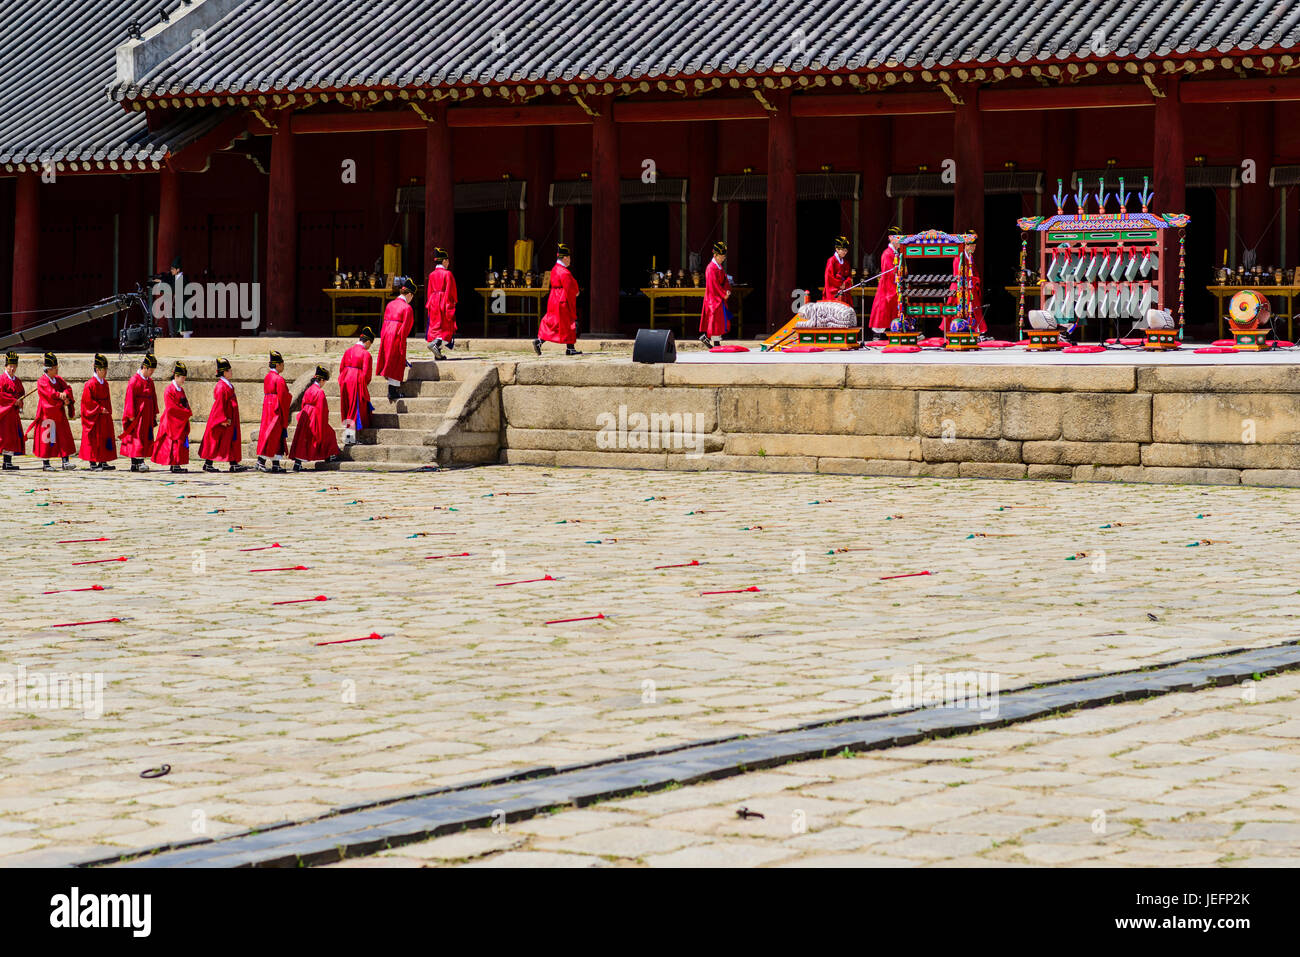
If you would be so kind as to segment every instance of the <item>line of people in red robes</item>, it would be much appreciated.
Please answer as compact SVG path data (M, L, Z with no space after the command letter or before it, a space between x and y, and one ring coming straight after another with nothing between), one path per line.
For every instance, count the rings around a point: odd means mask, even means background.
M148 460L175 473L188 472L192 410L184 388L188 372L185 362L177 361L163 393L161 415L153 377L158 364L153 354L146 355L126 386L121 433L116 432L107 376L108 360L102 355L94 356L92 377L81 388L81 448L75 444L70 421L77 413L72 388L60 375L58 358L52 353L44 354L44 372L32 390L17 376L18 353L9 351L0 376L0 447L4 471L18 470L13 457L27 454L27 438L32 439L32 454L43 461L43 470L54 471L56 458L67 471L79 467L71 461L74 453L94 471L111 471L119 454L131 459L130 472L149 472ZM293 441L289 442L291 396L283 376L284 360L278 352L272 352L264 385L262 416L256 446L259 471L285 473L281 463L286 453L300 472L304 461L332 461L340 454L322 384L330 378L328 370L318 365L303 398ZM205 472L216 472L215 462L229 463L229 472L243 472L239 406L228 359L218 358L212 403L198 452ZM364 428L372 411L367 397L372 368L368 348L374 337L366 328L356 344L346 352L339 366L342 409L352 411L348 424L354 428ZM33 391L38 397L35 416L25 431L22 427L22 406Z

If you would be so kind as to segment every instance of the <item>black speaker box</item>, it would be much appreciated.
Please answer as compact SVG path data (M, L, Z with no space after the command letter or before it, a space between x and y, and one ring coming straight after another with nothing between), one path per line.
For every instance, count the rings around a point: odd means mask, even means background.
M671 363L676 361L676 352L674 336L670 329L639 329L635 338L632 360L639 363Z

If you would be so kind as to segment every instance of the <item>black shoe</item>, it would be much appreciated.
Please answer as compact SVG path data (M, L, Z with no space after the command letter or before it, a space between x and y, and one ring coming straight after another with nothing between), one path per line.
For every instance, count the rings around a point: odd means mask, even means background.
M11 462L7 461L3 463L0 469L8 471L9 470L18 470L21 468Z
M388 400L392 402L398 401L401 397L400 387L389 384L388 389Z
M709 337L706 335L702 335L698 338L707 350L712 347Z
M429 350L433 352L435 359L440 360L446 359L442 349L442 339L436 339L431 342L428 345Z
M303 466L301 461L295 460L292 471L296 473L303 471Z
M534 339L532 343L533 348L537 356L542 356L542 341L539 339Z
M212 461L205 461L201 471L208 473L214 473L218 471L215 467Z
M231 463L228 470L231 473L238 473L248 471L250 467L237 463Z
M150 471L149 466L142 460L137 461L133 461L129 471L142 473Z
M42 468L43 471L55 471L54 467L49 460L44 460Z
M67 459L64 459L61 466L63 470L67 470L69 471L77 469L77 465L73 463Z
M268 471L272 474L287 474L287 471L278 463L274 463Z
M454 350L455 346L455 342L454 338L449 340L445 343L447 350Z
M571 345L566 346L566 356L582 355L583 353L575 348Z
M175 474L183 473L187 473L190 471L188 469L178 465L171 465L169 472Z
M100 463L99 471L113 471L117 469L114 465L107 463Z

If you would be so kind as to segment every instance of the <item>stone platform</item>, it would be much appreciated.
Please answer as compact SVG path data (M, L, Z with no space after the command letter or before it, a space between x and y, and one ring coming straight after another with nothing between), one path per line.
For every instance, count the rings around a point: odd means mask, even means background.
M1300 372L1293 364L1084 364L953 362L919 363L808 361L814 354L795 361L720 361L634 366L629 363L519 362L502 380L505 461L513 463L698 470L723 469L777 472L828 472L872 475L1052 479L1061 480L1300 486ZM702 433L693 450L671 433L673 416L690 414ZM631 424L625 434L601 434L599 416L620 416ZM649 419L649 429L637 434L638 411Z

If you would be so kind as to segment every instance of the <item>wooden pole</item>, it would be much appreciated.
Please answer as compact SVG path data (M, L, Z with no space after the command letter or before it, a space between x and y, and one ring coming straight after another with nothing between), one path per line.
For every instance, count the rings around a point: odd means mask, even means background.
M534 250L539 268L547 269L554 260L554 247L558 240L552 230L554 218L549 202L548 190L554 179L554 133L552 128L547 126L529 127L526 132L527 169L526 204L526 235L534 241Z
M297 328L296 303L297 281L297 241L298 223L296 198L295 143L288 116L281 116L273 133L268 205L267 287L267 332L291 331Z
M702 271L711 257L711 244L722 239L722 228L718 221L719 207L712 201L713 181L716 165L717 143L717 128L713 122L699 122L691 124L688 130L688 158L687 251L699 253Z
M594 333L614 333L619 329L620 191L618 160L618 132L612 114L612 98L603 98L597 103L588 104L599 113L593 122L591 167L592 195L590 269L591 298L589 304L589 330Z
M38 274L40 227L39 223L40 187L39 172L24 172L17 175L14 226L14 241L12 283L11 329L16 332L33 318L23 314L38 308Z
M956 106L954 117L954 155L956 170L953 231L957 233L974 232L977 236L974 258L975 269L982 274L984 245L984 161L982 143L982 125L978 103L979 91L975 86L962 87L959 94L964 100L964 104ZM930 224L917 224L920 229Z
M159 205L155 260L158 272L167 272L175 259L181 255L181 206L180 173L165 166L160 172L159 189Z
M1175 76L1164 79L1159 85L1166 96L1155 98L1155 113L1153 155L1154 195L1151 213L1186 212L1184 126L1179 96L1180 80ZM1162 230L1163 256L1159 273L1160 301L1165 308L1176 308L1176 276L1172 276L1171 266L1176 267L1177 245L1176 230Z
M418 284L423 286L434 267L433 251L437 246L445 249L454 258L454 197L452 164L453 160L451 134L447 119L447 106L443 103L433 105L427 112L433 121L426 125L424 248L424 276L416 275ZM417 265L413 257L407 271L414 274Z
M769 92L766 99L777 109L768 118L767 219L767 267L766 300L767 332L772 332L788 321L795 306L793 292L796 285L797 215L795 129L789 92Z
M878 257L883 252L891 217L891 206L886 190L892 159L892 133L893 121L888 117L865 117L859 121L859 161L862 179L860 187L861 203L860 211L861 231L860 244L854 251L855 260L852 265L860 267L864 253Z

